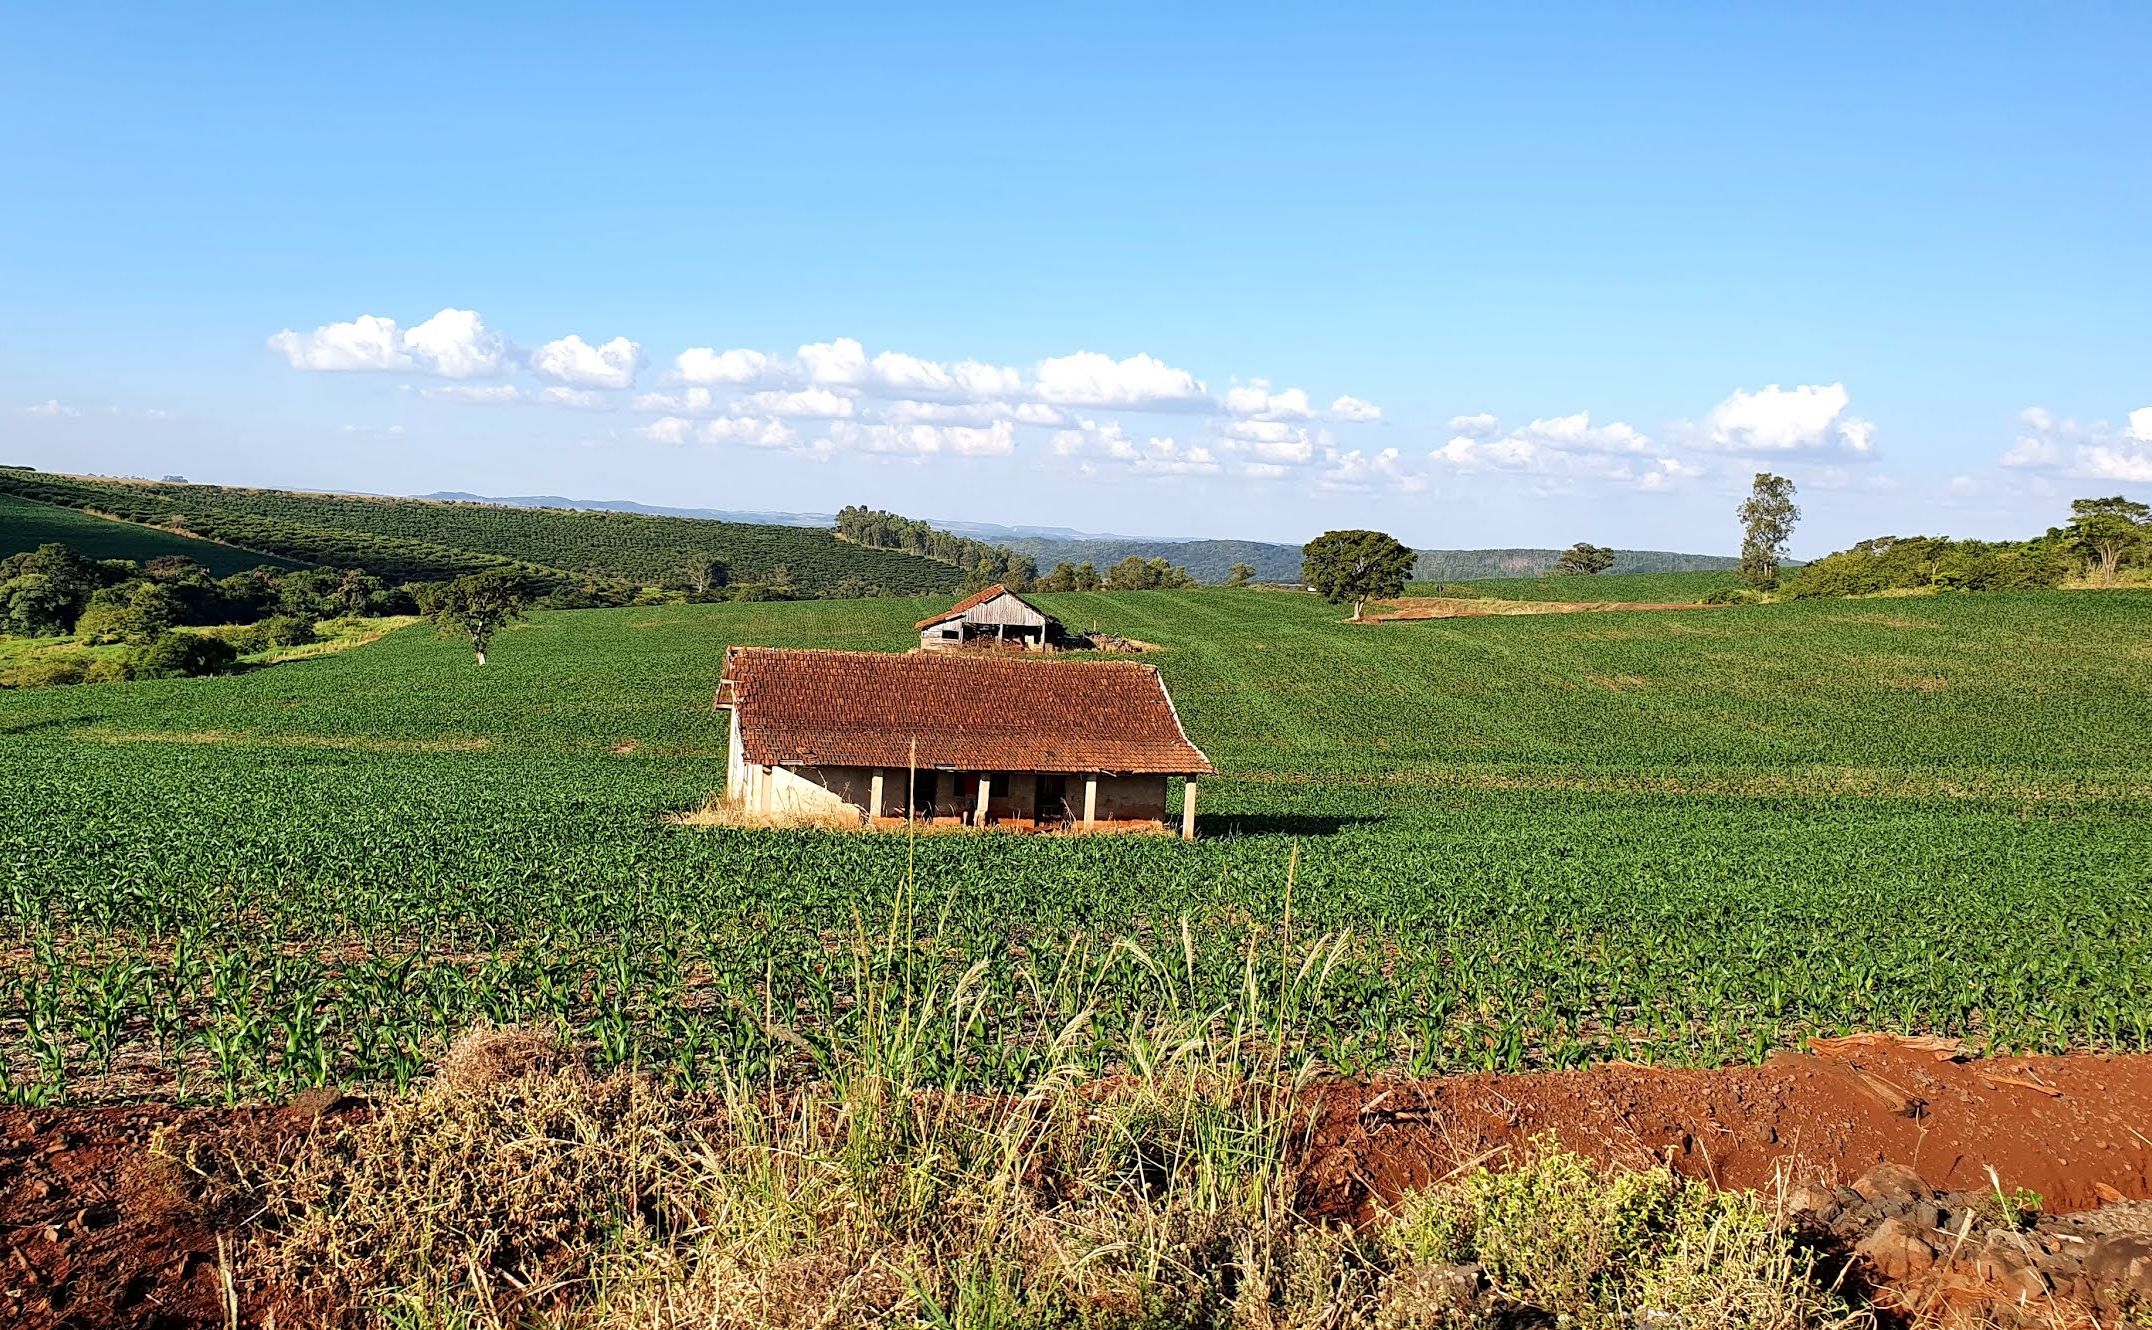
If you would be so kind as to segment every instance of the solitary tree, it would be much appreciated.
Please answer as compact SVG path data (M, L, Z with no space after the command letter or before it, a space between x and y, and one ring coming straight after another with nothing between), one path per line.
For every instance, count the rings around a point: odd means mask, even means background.
M2139 550L2152 547L2152 506L2117 496L2072 501L2072 520L2065 529L2071 548L2085 562L2087 573L2097 575L2103 581L2112 582L2123 563Z
M422 594L421 607L443 632L461 631L468 633L478 666L487 664L487 652L495 632L506 623L522 619L530 591L522 575L513 568L495 568L432 587Z
M1228 587L1247 587L1251 582L1255 572L1253 565L1243 562L1230 565L1228 578L1224 584Z
M1797 489L1789 479L1769 473L1757 473L1750 494L1736 512L1744 528L1738 575L1751 587L1767 590L1778 587L1780 562L1785 558L1791 533L1801 513L1793 501Z
M1363 530L1328 531L1304 546L1303 576L1306 583L1333 603L1352 603L1354 621L1361 620L1366 601L1400 595L1417 562L1417 553L1385 533Z
M1610 548L1597 546L1587 542L1579 542L1563 553L1554 565L1553 571L1562 574L1594 575L1604 571L1611 566L1615 558L1615 551Z

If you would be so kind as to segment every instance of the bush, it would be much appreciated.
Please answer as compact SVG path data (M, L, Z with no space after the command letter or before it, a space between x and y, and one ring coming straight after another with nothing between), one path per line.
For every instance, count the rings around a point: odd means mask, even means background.
M15 674L15 686L23 688L62 686L83 682L87 673L84 661L79 656L63 655L34 661L21 667Z
M106 683L125 682L135 677L132 663L126 655L97 656L86 667L81 683Z
M229 672L236 661L238 652L230 644L215 638L193 633L166 632L156 637L135 655L131 670L132 677L145 679L195 677Z
M1703 597L1700 603L1714 606L1770 603L1771 598L1768 594L1744 587L1724 587L1715 589Z
M310 644L320 639L312 620L292 615L278 614L263 620L247 631L240 640L239 649L250 653Z

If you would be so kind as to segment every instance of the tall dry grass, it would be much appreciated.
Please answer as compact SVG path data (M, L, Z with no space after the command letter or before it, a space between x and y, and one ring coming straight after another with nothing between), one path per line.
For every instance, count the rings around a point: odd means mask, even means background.
M1529 1305L1579 1324L1743 1325L1785 1330L1847 1321L1753 1198L1717 1197L1664 1172L1610 1180L1557 1153L1499 1181L1469 1178L1425 1194L1364 1231L1308 1218L1299 1209L1295 1166L1308 1141L1309 1072L1273 1034L1318 993L1345 940L1310 938L1273 983L1249 958L1239 999L1226 1010L1162 1014L1126 1035L1124 1076L1088 1084L1067 1061L1018 1095L969 1095L925 1054L987 998L979 969L947 978L900 901L884 931L858 930L847 978L863 1018L854 1044L823 1052L824 1076L803 1089L726 1076L713 1093L684 1094L636 1072L599 1077L543 1031L481 1031L462 1042L429 1087L315 1143L301 1158L253 1181L262 1235L241 1261L252 1298L299 1295L287 1316L355 1326L656 1330L661 1327L1020 1326L1363 1327L1367 1330L1496 1323ZM1182 957L1138 956L1165 974L1194 962L1184 931ZM1055 1048L1071 1050L1089 1033L1083 1016L1056 1034Z

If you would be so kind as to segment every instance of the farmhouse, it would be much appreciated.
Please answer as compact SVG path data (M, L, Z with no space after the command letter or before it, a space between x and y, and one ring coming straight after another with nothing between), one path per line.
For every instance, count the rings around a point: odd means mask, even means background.
M915 627L921 632L921 649L932 650L985 646L1039 651L1049 649L1063 637L1060 623L999 583L962 600L944 612L920 621Z
M730 711L727 798L745 811L779 820L853 816L869 824L900 825L908 818L934 824L1040 829L1165 827L1169 777L1185 777L1181 833L1193 837L1197 779L1215 769L1187 737L1156 667L1119 661L1047 662L988 652L887 653L733 647L726 654L715 705Z

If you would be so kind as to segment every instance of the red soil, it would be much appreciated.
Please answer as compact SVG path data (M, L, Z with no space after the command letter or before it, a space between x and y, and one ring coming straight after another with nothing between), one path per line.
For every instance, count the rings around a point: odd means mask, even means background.
M1768 1187L1783 1161L1795 1159L1828 1180L1851 1180L1882 1159L1910 1165L1938 1189L1986 1188L1991 1164L2005 1185L2040 1191L2050 1214L2152 1195L2152 1141L2137 1128L2152 1123L2152 1055L2040 1057L1962 1061L1924 1041L1861 1040L1829 1044L1816 1054L1784 1054L1761 1066L1694 1072L1614 1065L1576 1071L1323 1086L1305 1165L1308 1209L1323 1216L1364 1217L1402 1192L1483 1163L1498 1166L1544 1136L1607 1163L1637 1165L1660 1161L1727 1186ZM232 1151L263 1162L293 1151L321 1122L365 1112L360 1102L318 1095L281 1108L176 1110L161 1106L0 1110L0 1325L204 1330L226 1324L223 1252L245 1237L245 1204L208 1195L180 1159L190 1149ZM169 1127L165 1148L152 1152L152 1131Z
M19 1108L0 1110L0 1325L73 1330L207 1330L227 1326L226 1261L243 1234L247 1216L243 1200L208 1195L184 1162L190 1150L227 1150L266 1164L296 1148L326 1118L365 1112L359 1101L312 1094L283 1107L226 1110L145 1104L103 1108Z
M1658 1162L1732 1188L1769 1188L1783 1161L1796 1160L1827 1182L1848 1182L1884 1159L1911 1166L1938 1190L1987 1189L1992 1165L2005 1188L2028 1187L2042 1194L2049 1214L2085 1209L2115 1200L2152 1196L2152 1055L2082 1055L1961 1060L1935 1042L1866 1038L1819 1042L1815 1053L1778 1055L1761 1066L1690 1072L1617 1064L1573 1071L1347 1085L1326 1089L1307 1171L1318 1212L1365 1217L1377 1204L1482 1162L1494 1165L1544 1135L1602 1162L1635 1166Z

